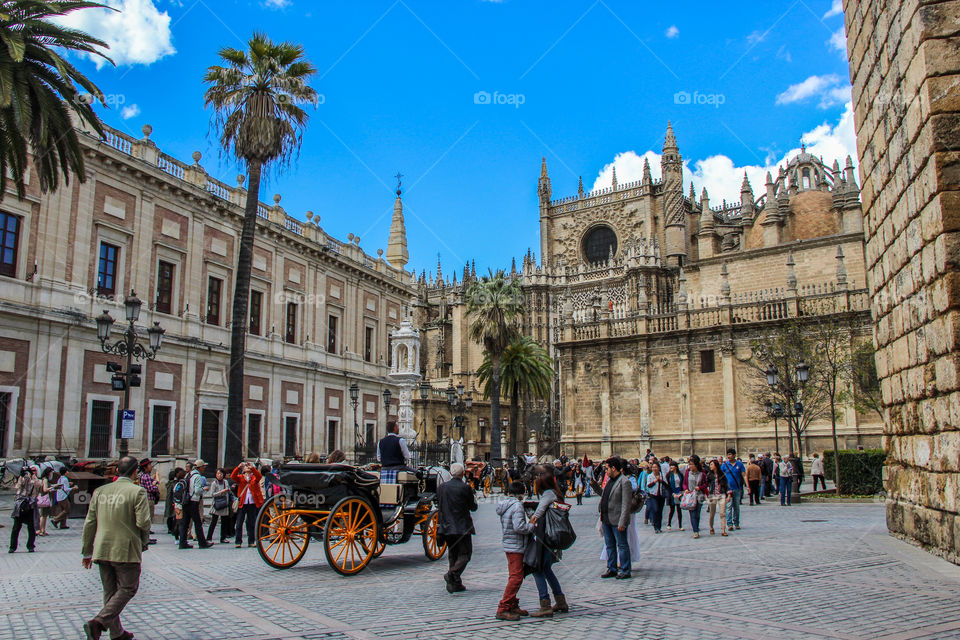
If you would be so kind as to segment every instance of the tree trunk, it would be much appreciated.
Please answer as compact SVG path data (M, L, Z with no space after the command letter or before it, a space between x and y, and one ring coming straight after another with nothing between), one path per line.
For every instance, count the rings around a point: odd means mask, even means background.
M507 455L511 457L516 455L518 447L517 439L520 410L519 385L514 385L511 395L510 420L507 447L508 445Z
M839 450L836 424L835 401L834 399L835 391L830 394L830 402L832 426L832 437L834 449L834 472L835 492L839 497L840 493L839 470Z
M491 428L491 439L490 454L491 462L496 462L502 458L501 441L501 431L502 427L500 415L500 387L501 383L500 362L500 355L495 353L491 353L491 382L490 399L491 419L492 423Z
M253 162L248 165L248 189L241 237L239 245L232 310L230 365L228 375L228 402L224 449L224 465L228 468L235 466L243 458L244 396L244 372L245 344L248 320L248 309L253 247L259 201L259 193L262 165L258 162Z

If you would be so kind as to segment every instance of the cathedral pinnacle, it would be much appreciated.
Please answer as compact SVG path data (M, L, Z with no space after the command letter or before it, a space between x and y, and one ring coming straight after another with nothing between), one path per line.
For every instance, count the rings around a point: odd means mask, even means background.
M578 186L578 196L582 198L584 195L582 176L579 177Z
M668 121L663 149L664 151L671 150L677 150L678 148L671 122Z
M615 164L612 169L612 186L613 190L617 190L618 184L616 174L616 169Z
M542 205L548 203L551 198L552 192L550 179L548 175L545 157L542 157L541 170L540 177L538 183L538 194Z
M409 261L401 195L402 176L399 172L396 176L398 182L396 192L397 196L395 202L386 255L387 259L392 266L402 270Z
M648 160L645 156L642 177L642 184L648 185L652 184L652 179L651 172Z

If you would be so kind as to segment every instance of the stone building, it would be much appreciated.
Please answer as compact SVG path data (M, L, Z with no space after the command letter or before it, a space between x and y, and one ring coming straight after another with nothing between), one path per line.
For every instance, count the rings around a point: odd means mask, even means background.
M144 302L139 324L143 342L146 328L157 322L166 332L158 358L142 363L142 387L132 389L130 408L136 411L136 432L129 449L136 455L202 457L212 464L223 460L230 334L228 326L245 191L242 176L231 186L208 175L197 152L189 165L160 152L145 126L142 140L109 129L104 141L84 131L80 137L87 158L88 180L42 196L34 180L24 201L8 195L0 205L3 253L0 280L0 457L30 454L98 458L116 455L115 419L123 394L112 390L106 363L119 357L102 353L93 319L105 309L122 321L124 297L133 289ZM276 194L271 205L261 203L254 251L245 377L243 453L249 458L295 456L311 450L354 449L354 411L361 438L379 437L386 417L381 401L389 364L388 335L399 323L411 297L411 275L404 271L406 248L399 195L389 248L394 264L366 253L352 233L344 243L323 232L320 217L307 212L305 223L286 214ZM356 382L360 390L356 409L350 404L349 387Z
M550 445L540 453L639 454L648 446L666 454L718 453L730 446L752 450L775 449L773 423L758 414L744 387L753 339L766 328L790 318L828 313L845 315L857 327L855 339L866 339L869 327L860 196L850 158L844 168L802 151L774 176L768 174L763 193L755 194L745 175L739 202L712 206L705 189L697 199L690 184L686 193L682 178L682 159L673 129L667 124L660 179L655 181L647 165L640 181L620 184L614 171L611 186L586 194L581 185L576 196L554 199L545 159L539 176L540 259L530 252L508 272L521 279L526 301L522 330L548 348L556 363L555 393L545 406L524 404L521 449ZM423 334L424 377L438 389L457 382L476 389L475 372L484 357L478 346L466 339L465 292L476 276L475 265L467 264L461 276L422 273L417 282L417 322ZM881 427L877 418L846 408L839 424L841 446L877 446ZM805 431L805 451L832 447L829 421L817 421ZM418 424L426 426L447 419L441 395L427 408L415 408ZM476 422L467 437L476 438L478 455L489 449Z
M890 531L960 564L960 356L960 263L958 250L960 211L957 150L960 146L958 97L960 3L895 0L846 0L844 9L863 193L866 252L877 350L876 359L886 413L885 421L887 510L887 523Z

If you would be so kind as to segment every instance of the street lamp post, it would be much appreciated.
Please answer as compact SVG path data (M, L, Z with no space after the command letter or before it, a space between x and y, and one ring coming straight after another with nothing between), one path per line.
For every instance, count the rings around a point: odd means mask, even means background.
M382 394L384 403L385 417L385 425L389 420L389 411L392 394L389 388L384 388Z
M359 428L357 417L357 409L359 402L359 386L354 382L349 388L350 403L353 409L355 439L354 448L354 457L356 462L359 462L359 454L364 445L363 438Z
M802 447L800 428L800 422L804 409L802 401L802 393L809 378L809 367L803 359L795 366L795 377L799 387L788 377L781 386L779 372L775 366L771 364L765 371L768 385L775 391L779 386L787 397L789 411L787 411L782 403L766 402L767 414L774 417L776 431L777 417L786 417L791 431L790 436L790 447L792 448L793 431L797 435L797 454L800 454ZM799 475L796 475L794 483L799 484ZM799 496L798 486L793 487Z
M96 319L98 337L103 353L110 353L126 358L125 370L118 362L107 362L106 369L112 374L111 385L113 390L124 392L123 405L118 422L121 428L119 436L118 450L120 458L128 455L128 445L127 438L123 437L122 415L124 410L130 410L130 389L141 385L140 375L142 371L141 365L133 363L134 359L153 360L161 348L164 331L156 321L147 331L149 339L149 347L144 346L136 341L136 321L138 320L142 303L132 289L124 301L125 317L128 323L120 340L109 344L112 325L116 322L105 309Z
M459 439L464 438L464 414L469 412L472 407L472 395L468 393L464 396L464 385L459 383L455 389L451 383L446 392L448 403L451 407L454 414L453 419L454 426L458 429Z

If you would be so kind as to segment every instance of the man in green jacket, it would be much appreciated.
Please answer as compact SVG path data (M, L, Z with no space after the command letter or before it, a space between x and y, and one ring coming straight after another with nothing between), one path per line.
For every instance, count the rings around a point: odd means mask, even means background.
M96 616L83 625L88 640L98 640L104 631L109 630L111 640L133 640L133 634L124 630L119 618L121 612L138 590L141 570L142 551L147 548L151 523L146 491L133 482L138 470L138 459L126 455L118 462L118 477L115 482L99 487L92 496L82 533L82 567L90 569L94 562L98 564L104 595L104 606Z

